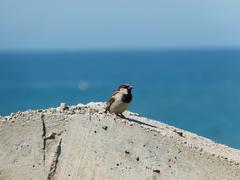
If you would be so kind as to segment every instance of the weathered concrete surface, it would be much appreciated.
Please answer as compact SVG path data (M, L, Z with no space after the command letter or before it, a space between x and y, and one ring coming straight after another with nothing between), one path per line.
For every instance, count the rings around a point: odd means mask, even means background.
M124 179L146 179L173 180L177 179L188 180L240 180L240 151L222 145L216 144L210 140L182 130L154 121L141 117L136 114L129 112L124 113L128 120L122 119L113 115L103 113L104 103L91 103L87 105L81 105L69 107L62 104L59 108L44 110L21 112L15 113L8 117L0 118L0 180L22 180L37 179L77 180Z

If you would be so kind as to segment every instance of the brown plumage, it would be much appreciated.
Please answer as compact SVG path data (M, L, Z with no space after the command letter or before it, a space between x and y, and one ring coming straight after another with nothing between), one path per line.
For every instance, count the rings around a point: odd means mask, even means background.
M114 93L113 93L109 100L108 99L107 105L105 109L105 113L108 111L110 111L110 107L115 100L114 95L115 95L119 92L118 91Z

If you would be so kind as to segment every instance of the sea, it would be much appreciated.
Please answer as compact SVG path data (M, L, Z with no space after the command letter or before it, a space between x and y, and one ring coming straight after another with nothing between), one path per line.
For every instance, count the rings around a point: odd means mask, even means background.
M134 86L133 93L133 101L131 105L130 110L146 117L181 128L211 139L217 142L236 148L240 148L240 50L234 49L219 49L215 50L134 50L112 51L83 51L41 52L0 52L0 116L8 115L13 112L24 111L30 109L43 109L51 107L57 107L62 102L72 105L91 102L107 101L110 96L121 83L128 83Z

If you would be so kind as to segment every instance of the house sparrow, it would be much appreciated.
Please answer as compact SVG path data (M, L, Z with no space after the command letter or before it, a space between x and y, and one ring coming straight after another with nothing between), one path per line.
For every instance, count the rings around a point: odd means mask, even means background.
M105 114L108 110L111 113L113 113L119 116L124 117L122 114L128 107L131 102L132 98L132 96L131 91L133 87L131 85L127 84L121 84L116 91L110 98L107 104L107 106L105 110Z

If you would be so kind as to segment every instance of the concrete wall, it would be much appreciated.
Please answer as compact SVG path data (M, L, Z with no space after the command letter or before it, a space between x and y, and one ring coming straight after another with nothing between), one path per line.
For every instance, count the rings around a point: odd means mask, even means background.
M41 179L74 180L114 180L132 179L173 180L177 179L188 180L240 180L240 151L222 145L216 144L210 140L176 128L155 121L140 117L136 114L129 112L124 113L127 119L122 119L113 115L103 113L104 103L91 103L87 105L81 105L69 107L63 104L59 107L55 109L21 112L15 113L8 117L0 118L0 180L6 180L10 179L15 180Z

